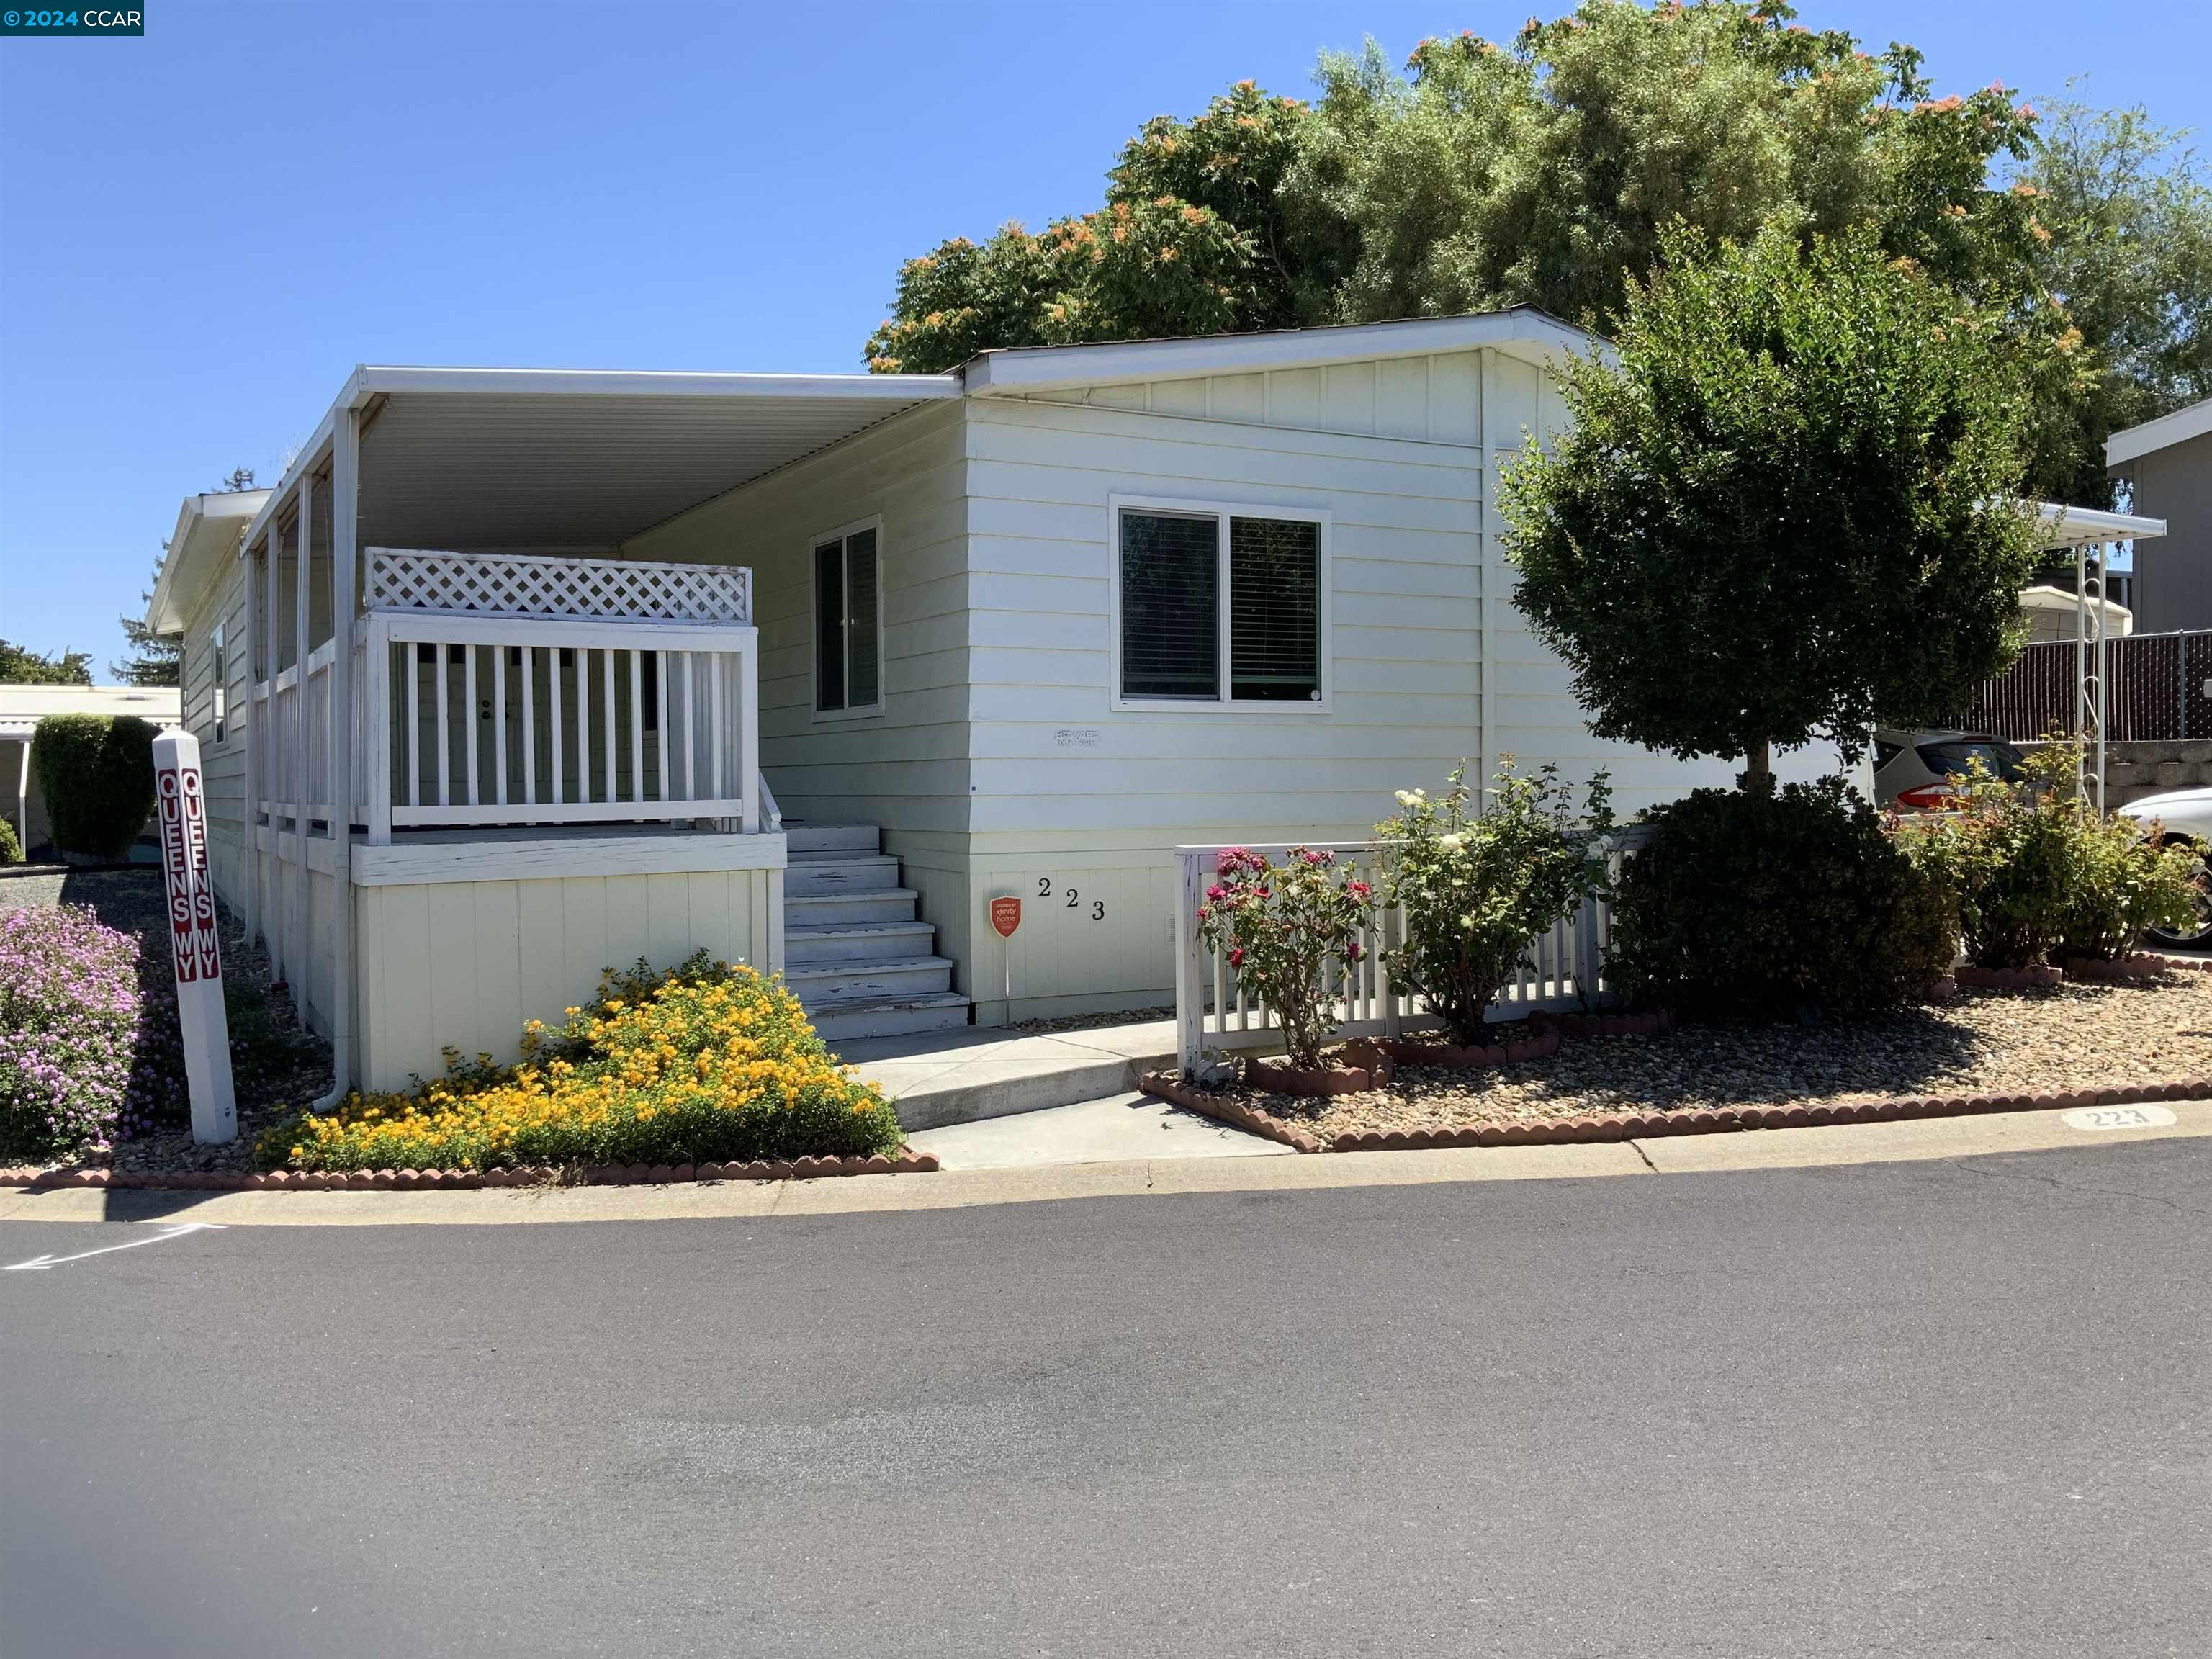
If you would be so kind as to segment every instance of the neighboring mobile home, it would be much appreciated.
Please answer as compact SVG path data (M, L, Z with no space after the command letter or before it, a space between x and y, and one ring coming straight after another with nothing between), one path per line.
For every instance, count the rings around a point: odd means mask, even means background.
M1628 811L1732 775L1731 762L1689 764L1592 738L1560 662L1526 633L1498 544L1499 468L1562 418L1548 370L1589 338L1534 311L1243 336L990 352L943 376L794 376L360 368L285 481L246 515L220 496L189 500L149 615L186 644L188 720L207 744L220 884L372 1085L435 1068L441 1045L507 1054L525 1017L556 1018L610 963L706 949L785 971L830 1039L1169 1001L1177 844L1358 840L1407 786L1438 787L1455 763L1556 763L1576 781L1604 766ZM1025 901L1011 942L988 919L999 896ZM332 653L334 586L356 648ZM352 775L342 813L327 780ZM231 714L215 739L216 684Z
M2131 513L2165 519L2168 530L2163 541L2136 548L2130 596L2137 628L2148 634L2212 629L2212 399L2206 399L2111 435L2106 444L2109 474L2129 482Z
M179 726L179 693L170 688L0 683L0 812L15 829L21 848L27 856L48 847L50 830L33 756L35 729L41 720L58 714L130 715L165 728ZM149 843L146 857L155 856Z

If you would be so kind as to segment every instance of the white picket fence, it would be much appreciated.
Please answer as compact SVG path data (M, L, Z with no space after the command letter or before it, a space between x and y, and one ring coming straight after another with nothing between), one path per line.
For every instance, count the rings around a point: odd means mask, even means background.
M1199 935L1197 916L1224 847L1179 847L1176 908L1176 1009L1179 1065L1186 1076L1204 1066L1209 1056L1279 1045L1282 1033L1273 1012L1243 985L1224 954L1214 952ZM1578 1012L1611 1005L1620 998L1605 977L1604 962L1613 938L1610 906L1594 898L1528 945L1515 978L1502 988L1486 1016L1492 1022L1522 1018L1540 1011ZM1340 1036L1395 1036L1435 1027L1437 1022L1417 997L1389 983L1382 956L1403 939L1403 913L1380 911L1359 936L1360 959L1331 961L1327 969ZM1338 863L1374 881L1378 854L1389 842L1309 844L1335 854ZM1279 864L1291 844L1248 846ZM1616 871L1626 844L1620 836L1606 847L1608 865Z

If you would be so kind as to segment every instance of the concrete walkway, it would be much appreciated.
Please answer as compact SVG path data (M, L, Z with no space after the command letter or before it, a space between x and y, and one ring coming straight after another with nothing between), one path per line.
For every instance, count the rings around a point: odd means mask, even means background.
M994 1028L857 1041L838 1047L838 1055L896 1101L902 1127L912 1133L1100 1099L1132 1091L1141 1074L1166 1062L1175 1053L1175 1026L1171 1020L1052 1034L1025 1034Z
M1295 1155L1293 1149L1139 1093L1125 1092L1110 1097L939 1127L912 1134L911 1144L916 1152L934 1153L945 1171L1149 1159Z

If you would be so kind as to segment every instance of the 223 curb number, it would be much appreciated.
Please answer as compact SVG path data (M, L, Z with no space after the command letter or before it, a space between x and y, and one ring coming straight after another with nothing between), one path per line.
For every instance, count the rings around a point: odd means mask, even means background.
M1071 886L1064 890L1066 909L1081 911L1083 903L1079 890ZM1104 901L1094 900L1090 902L1088 921L1103 921L1107 915ZM1053 896L1054 878L1041 877L1038 880L1037 897L1048 898Z
M2089 1132L2142 1127L2164 1127L2174 1126L2179 1121L2174 1113L2162 1106L2152 1105L2100 1108L2078 1108L2061 1114L2061 1121L2075 1130Z

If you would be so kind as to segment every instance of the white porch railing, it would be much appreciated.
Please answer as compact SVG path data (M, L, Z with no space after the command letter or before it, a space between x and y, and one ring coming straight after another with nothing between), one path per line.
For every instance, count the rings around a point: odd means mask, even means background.
M1179 877L1176 905L1177 1044L1180 1066L1186 1076L1203 1066L1208 1054L1273 1046L1280 1042L1280 1027L1273 1012L1243 985L1224 954L1214 952L1199 936L1197 915L1224 847L1178 848ZM1593 898L1547 933L1530 941L1514 979L1503 988L1486 1014L1492 1022L1519 1018L1541 1011L1571 1012L1604 1006L1619 1000L1603 969L1613 933L1610 906ZM1418 998L1390 984L1382 957L1404 938L1402 912L1380 912L1358 939L1363 952L1358 962L1332 961L1327 970L1340 1036L1397 1036L1437 1024ZM1369 842L1325 844L1340 863L1373 879L1377 853L1388 843ZM1250 846L1279 862L1291 844ZM1607 855L1615 872L1623 850L1616 841Z
M257 781L260 811L270 823L297 818L304 805L309 819L328 822L335 811L330 785L327 748L318 739L328 719L333 646L328 641L308 654L307 681L309 743L306 753L306 783L294 776L297 757L292 739L298 728L300 688L297 664L251 689L247 743L262 759Z
M368 808L372 841L396 828L708 820L751 832L758 824L756 634L751 629L487 616L376 612L364 619Z
M757 831L764 817L757 749L757 635L751 624L751 572L741 568L373 547L365 550L362 743L372 842L398 828L677 821Z

